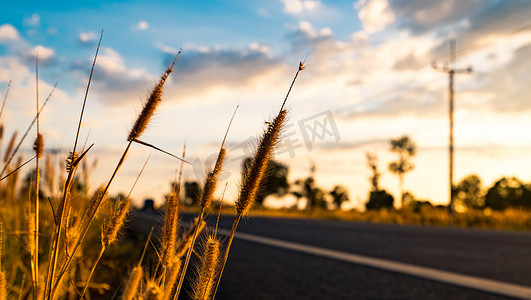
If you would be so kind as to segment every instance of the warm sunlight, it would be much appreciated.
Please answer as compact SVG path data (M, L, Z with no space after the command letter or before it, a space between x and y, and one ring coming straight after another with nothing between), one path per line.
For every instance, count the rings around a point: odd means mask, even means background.
M5 2L0 11L0 236L0 298L57 299L69 298L182 299L189 296L195 299L241 299L312 298L328 299L453 298L482 298L486 295L523 298L531 296L530 263L523 263L531 245L511 246L518 240L531 241L527 232L484 235L462 229L471 238L461 246L479 252L484 245L500 244L500 253L517 251L507 262L485 253L459 264L459 232L444 228L417 231L417 227L368 224L381 223L445 226L529 231L531 227L531 107L529 77L531 66L531 2L478 0L404 1L391 0L137 1L93 1L60 1ZM239 290L221 280L237 281L230 263L234 256L255 262L242 248L242 239L272 264L261 265L265 273L284 274L283 264L311 265L299 256L309 254L334 261L312 264L347 276L352 273L345 265L361 266L382 282L400 282L373 295L363 271L351 277L365 294L353 293L348 285L338 287L335 294L321 294L335 284L307 285L304 295L277 289L278 281L264 278L271 288L254 292L251 284ZM482 270L483 259L495 260L520 272ZM300 275L311 271L302 269L286 276L306 285ZM297 227L314 229L318 234L294 234ZM357 230L376 235L358 241ZM432 256L442 242L447 252ZM417 250L426 258L408 259ZM397 266L395 260L418 267ZM263 249L264 245L276 247L271 253ZM291 250L286 257L273 252ZM246 269L242 260L234 268Z

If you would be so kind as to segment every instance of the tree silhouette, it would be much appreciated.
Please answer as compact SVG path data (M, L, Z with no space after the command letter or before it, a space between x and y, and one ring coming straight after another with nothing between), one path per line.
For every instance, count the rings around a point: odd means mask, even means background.
M201 188L200 184L196 181L188 181L184 183L185 201L185 205L198 205L201 195Z
M481 179L477 175L473 174L463 179L456 187L455 192L456 200L460 202L463 205L469 208L480 208L484 206L484 200L481 194Z
M367 152L366 155L368 166L371 170L372 174L369 178L372 186L369 196L369 200L366 204L366 210L378 210L383 208L388 209L392 209L394 200L393 196L388 193L384 190L380 190L379 186L379 182L380 174L378 171L377 158L376 154L374 154Z
M335 204L336 208L337 209L341 209L341 206L343 202L349 201L349 197L348 192L346 188L340 185L336 185L330 193L333 199L333 203Z
M433 206L429 201L416 199L413 194L409 192L405 192L404 195L404 208L408 208L412 211L417 213L421 212L422 207L433 207Z
M316 184L314 177L310 176L305 179L297 179L294 183L294 188L291 192L297 199L297 207L301 198L306 198L306 205L305 209L310 210L311 208L315 208L328 209L328 203L325 198L325 192L320 188Z
M494 210L503 210L510 207L517 208L531 208L531 190L519 180L514 177L509 178L503 177L494 184L488 191L485 197L485 206L493 209Z
M380 173L378 172L377 159L377 155L369 152L366 152L366 156L368 165L372 172L370 179L372 187L372 191L376 191L376 193L379 189L379 183Z
M403 207L404 201L404 175L408 172L412 170L415 166L411 163L411 159L416 153L416 146L414 142L407 136L403 136L397 139L393 139L390 141L391 147L390 151L398 154L398 160L390 163L389 165L389 169L392 173L396 174L399 178L400 194L401 203L401 207Z
M369 200L366 204L366 209L368 210L393 209L394 197L388 193L384 190L379 190L377 191L371 191L370 193Z

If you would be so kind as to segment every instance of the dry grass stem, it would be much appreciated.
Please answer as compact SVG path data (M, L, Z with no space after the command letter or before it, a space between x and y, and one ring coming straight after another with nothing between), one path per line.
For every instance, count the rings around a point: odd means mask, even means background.
M130 300L135 299L136 294L137 294L143 275L143 271L142 267L139 265L135 267L134 267L130 274L130 275L125 285L125 288L122 297L123 300Z
M0 173L1 177L5 172L11 161L14 157L18 151L25 139L35 123L37 119L36 115L33 120L29 126L21 139L14 149L9 156L8 161L4 161L5 165ZM51 91L48 95L43 104L40 108L39 111L39 115L43 110L56 89L57 83L55 83L55 84Z
M103 36L104 30L102 30L100 36L93 62L87 85L85 92L83 103L78 125L74 144L72 153L73 152L74 154L76 151L78 140L84 114L88 94L92 80L93 75L97 59Z
M259 143L255 154L252 159L250 168L246 171L240 191L240 194L236 202L236 215L232 227L231 232L225 253L217 279L216 286L214 290L213 297L216 295L224 268L226 264L233 239L241 217L247 213L254 202L265 174L270 159L273 154L274 149L278 141L279 136L286 119L287 112L284 108L295 82L300 72L305 69L304 61L301 61L282 104L279 113L273 121L268 123L268 126Z
M8 86L3 100L2 105L0 109L0 119L1 117L2 116L6 101L7 100L10 89L11 88L12 80L10 80L8 84Z
M219 174L221 173L222 167L226 154L226 150L224 146L226 139L234 118L239 106L237 106L231 118L221 145L216 161L214 168L207 176L201 197L200 202L201 211L199 217L199 223L201 223L208 207L209 207L212 201L214 193L216 189ZM178 297L184 280L184 278L195 242L198 233L194 233L191 242L184 264L182 273L180 277L179 283L174 298Z
M148 280L146 286L146 290L143 296L142 297L143 300L161 300L162 298L162 292L160 286L153 280Z
M229 123L226 130L216 161L215 165L213 169L207 176L205 183L200 201L200 206L203 211L209 207L216 189L217 183L217 179L222 170L222 168L226 155L226 151L225 144L227 136L237 111L239 107L239 104L235 109L232 115Z
M114 295L126 299L178 299L182 290L188 266L194 253L198 256L189 296L194 299L214 299L216 294L236 231L240 222L251 210L258 196L268 168L287 118L288 111L285 106L298 75L307 66L301 61L277 115L265 126L243 178L235 206L236 213L225 250L217 236L221 208L227 184L224 189L213 235L202 234L215 197L228 149L225 144L239 105L234 111L225 132L215 163L206 175L198 201L200 214L183 231L179 213L184 163L192 164L185 160L186 144L181 158L142 140L144 133L163 98L164 89L180 55L179 51L170 67L160 75L126 137L127 144L107 181L96 191L88 188L91 178L87 155L94 145L87 148L88 136L84 145L80 135L89 93L103 36L102 30L89 76L75 133L75 140L67 158L56 160L52 149L43 148L45 142L40 130L40 115L55 90L57 82L44 102L39 103L39 58L36 54L35 78L36 82L35 117L21 138L15 130L8 144L3 139L4 127L0 122L0 142L6 143L0 174L2 190L6 213L0 216L1 222L8 222L9 237L20 241L2 243L4 233L0 221L0 300L12 297L23 299L90 299L96 292L105 293L116 283L112 273L104 274L104 267L126 273L122 261L118 264L102 256L116 242L130 210L130 197L149 159L145 162L128 195L114 200L108 193L134 143L151 148L180 160L180 169L167 202L159 243L151 240L152 228L138 264L131 268L123 289L117 289ZM36 134L32 146L35 155L25 163L18 151L35 124ZM108 254L131 258L134 248L129 244ZM21 182L19 169L35 159L35 169ZM142 266L148 246L153 252L153 260ZM41 184L40 169L46 151L44 182ZM10 81L0 111L0 119L11 87ZM23 252L13 262L13 247ZM92 283L91 279L99 275L95 273L102 273L101 283ZM48 198L49 207L40 207L41 198ZM54 161L64 169L56 175ZM94 241L101 243L99 248L93 249ZM18 156L17 166L12 160Z
M7 166L10 156L11 158L11 153L12 153L15 146L15 142L18 134L18 131L14 131L6 149L6 151L4 157L4 163Z
M160 102L161 98L160 98L162 90L163 85L167 77L172 71L178 56L177 56L174 61L172 65L164 74L152 93L152 95L148 101L144 108L149 105L152 108L147 110L153 112L157 105L149 104L152 99L156 99ZM124 161L130 148L134 138L129 140L129 142L120 159L113 173L104 190L102 194L102 198L100 198L95 207L99 207L109 188L117 173ZM81 236L79 242L75 245L74 252L79 245L85 234L87 229L94 217L95 211L88 217L89 223L84 229ZM147 122L149 118L146 119L147 116L146 109L144 109L138 118L136 123L143 123L145 120L146 122L143 126L147 126ZM131 132L139 132L139 136L142 133L137 130L135 130L136 124ZM140 119L144 119L144 121L139 121ZM154 96L154 94L158 94L158 96ZM141 115L144 114L144 116Z
M63 188L63 198L57 213L60 215L58 225L56 230L52 248L54 249L50 260L45 291L45 297L52 298L55 290L66 270L71 260L71 256L66 262L64 266L60 270L55 287L54 284L54 276L49 274L54 274L57 267L57 262L61 233L65 208L67 205L70 188L79 159L76 160L76 152L79 135L80 130L85 109L86 102L95 66L103 35L103 29L102 31L93 62L83 102L76 133L72 152L67 161L67 167L68 175ZM75 245L73 251L75 252L77 245ZM84 233L79 237L84 238Z
M186 256L185 260L176 290L174 297L174 299L178 299L183 284L186 273L187 267L190 260L194 245L198 234L202 231L206 224L203 220L204 214L204 209L202 209L200 214L197 220L183 239L177 249L177 255L176 257L180 258L186 251Z
M180 258L186 254L191 245L193 235L196 230L199 234L204 228L206 224L203 220L199 225L197 217L191 227L179 242L176 251L176 258Z
M6 300L7 298L7 283L6 276L3 270L0 270L0 300Z
M33 292L33 299L37 300L39 285L39 264L38 260L39 240L39 209L40 203L39 194L40 178L39 159L42 157L44 145L43 138L40 132L40 123L39 100L39 96L38 57L38 53L37 51L36 60L36 113L36 131L37 135L34 144L33 149L35 152L36 159L35 180L35 190L34 213L34 222L35 226L33 238L34 240L34 248L32 252L33 256L34 273Z
M172 262L167 269L167 270L164 283L163 295L163 299L170 299L173 293L173 289L175 285L177 279L180 273L181 269L182 261L179 259L174 257Z
M6 175L4 177L0 178L0 182L1 181L7 178L11 175L15 173L24 166L30 162L37 157L35 156L31 158L30 159L23 163L19 160L17 163L18 166L13 170ZM21 158L20 156L19 158Z
M103 192L103 196L104 198L118 171L122 165L135 138L139 137L143 130L146 126L157 105L161 99L162 88L169 74L171 73L179 55L177 55L171 67L164 73L159 82L154 89L144 108L132 129L128 139L128 144L114 170ZM73 251L72 256L70 256L61 269L55 284L49 286L53 286L48 293L50 299L57 288L57 284L68 268L75 253L81 244L86 234L91 223L95 216L95 212L94 212L87 217L87 224L82 228L81 233L72 251ZM103 197L97 203L96 207L100 207ZM52 274L54 273L52 268Z
M163 251L162 260L162 264L166 266L175 262L175 246L178 234L179 224L179 204L182 176L184 164L184 159L186 155L186 140L183 146L182 159L181 161L178 180L176 178L174 181L173 187L167 201L167 206L163 231L162 242ZM179 267L180 269L180 262Z
M82 298L86 292L93 274L103 254L107 247L116 241L118 233L123 226L128 213L130 209L130 197L132 192L144 170L148 162L150 157L148 157L145 162L126 198L120 202L119 207L116 213L112 216L107 228L103 231L101 243L102 243L100 252L97 258L92 267L81 294Z
M132 140L137 143L154 149L168 155L181 161L191 165L193 163L187 162L189 161L184 160L184 157L182 158L177 157L177 156L170 153L160 148L146 142L136 139Z
M7 283L6 276L3 270L2 263L2 256L3 236L3 227L1 221L0 223L0 300L6 300L7 298Z

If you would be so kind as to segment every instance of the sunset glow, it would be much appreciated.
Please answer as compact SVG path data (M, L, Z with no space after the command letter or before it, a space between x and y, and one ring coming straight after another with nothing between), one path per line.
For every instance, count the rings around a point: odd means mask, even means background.
M87 81L100 33L104 32L81 132L82 143L95 144L87 162L99 161L90 180L93 189L108 180L115 165L102 162L118 160L135 117L153 85L181 47L183 52L165 88L161 106L143 137L145 141L180 156L185 141L187 146L186 159L194 164L184 168L184 180L203 180L213 162L235 106L240 105L227 140L229 155L225 173L221 175L217 196L228 181L227 201L234 201L247 144L260 134L265 122L277 113L300 61L304 59L308 66L301 74L288 101L289 118L281 150L275 158L290 167L289 181L307 177L314 163L316 183L328 192L338 183L348 188L351 200L345 207L363 208L371 188L365 152L377 153L381 178L380 186L398 198L398 178L389 172L387 165L397 156L389 151L389 140L408 134L417 146L417 154L413 157L414 169L405 175L405 189L419 199L426 199L436 204L448 204L448 75L432 69L432 61L442 66L449 61L449 40L456 39L456 62L448 67L473 68L470 74L457 74L455 78L455 182L470 174L478 174L486 189L503 176L514 176L527 183L531 182L531 88L529 81L531 66L531 1L377 1L266 0L262 1L90 1L90 5L67 1L31 3L6 2L0 12L0 96L4 94L11 79L12 84L2 117L5 145L15 130L23 133L35 115L35 55L39 56L39 97L44 100L57 81L59 86L41 115L41 128L45 141L45 151L53 151L55 163L65 159L72 146ZM110 193L127 192L149 153L151 159L133 196L137 202L150 197L161 205L180 164L178 160L135 144ZM22 154L30 158L33 137L23 144Z

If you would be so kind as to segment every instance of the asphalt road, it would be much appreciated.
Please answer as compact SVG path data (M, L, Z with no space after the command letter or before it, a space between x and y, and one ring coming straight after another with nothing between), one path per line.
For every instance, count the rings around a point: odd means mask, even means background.
M256 236L359 255L449 272L531 287L531 233L416 226L406 226L330 221L254 217L241 221L237 231ZM512 299L507 297L439 281L368 266L249 241L238 238L234 241L218 293L217 299ZM147 232L156 219L154 213L138 212L133 215L131 226L138 233ZM220 227L230 229L233 217L221 216ZM208 224L215 225L215 217L209 216ZM184 215L183 220L191 220L191 215Z

